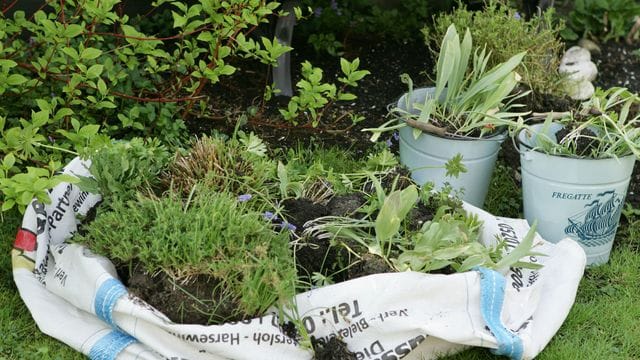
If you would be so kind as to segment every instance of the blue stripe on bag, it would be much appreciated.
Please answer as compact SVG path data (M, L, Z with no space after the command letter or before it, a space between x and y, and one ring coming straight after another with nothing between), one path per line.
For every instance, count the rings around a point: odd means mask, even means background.
M132 343L136 341L136 339L126 333L119 331L111 331L96 342L90 351L89 356L90 360L115 360L119 353Z
M115 326L112 315L113 310L118 299L127 293L126 287L119 281L117 279L111 278L103 283L97 291L94 303L94 308L95 312L98 317L112 326Z
M475 269L479 271L481 278L481 310L483 319L498 342L498 349L493 349L492 352L499 355L509 356L512 359L521 359L523 355L523 347L522 340L515 334L506 328L502 322L500 317L504 300L505 286L505 280L504 276L497 272L486 268L479 267Z

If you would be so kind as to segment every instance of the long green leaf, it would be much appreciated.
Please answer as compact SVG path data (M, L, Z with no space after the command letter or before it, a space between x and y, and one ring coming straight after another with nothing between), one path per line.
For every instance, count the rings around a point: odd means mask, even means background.
M457 62L452 74L450 76L447 95L447 103L452 99L458 96L460 91L462 90L467 71L469 59L472 51L472 38L469 29L467 29L462 42L458 47L459 53L454 55L458 58Z
M447 84L459 58L459 53L460 49L459 38L455 27L452 23L448 28L441 45L441 50L438 59L437 65L436 86L435 99L439 99L442 92ZM455 53L458 56L454 56Z
M496 264L495 269L498 270L504 269L513 266L518 262L524 257L529 255L533 255L532 251L533 245L533 240L536 234L537 221L532 224L531 227L518 246L511 250L511 252L506 255Z
M393 192L386 197L378 215L375 224L376 237L379 243L389 240L398 232L402 221L415 204L418 198L418 192L415 185L411 185L403 190L398 190Z
M487 73L468 89L465 93L463 99L464 102L476 97L480 93L485 91L501 81L505 77L519 65L526 52L522 52L516 55L515 55L505 62L497 66Z

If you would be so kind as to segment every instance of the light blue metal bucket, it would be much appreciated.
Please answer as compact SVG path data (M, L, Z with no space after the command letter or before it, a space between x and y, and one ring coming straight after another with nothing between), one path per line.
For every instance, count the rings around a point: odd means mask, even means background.
M433 181L437 190L447 183L451 185L453 189L463 191L462 199L478 207L482 207L488 191L490 181L501 144L507 137L506 132L482 139L442 137L422 132L416 140L413 134L413 128L407 126L399 130L400 141L399 142L400 162L410 170L413 180L420 185ZM427 96L433 96L436 88L422 88L413 90L409 103L404 94L398 101L397 107L405 111L410 107L413 114L417 112L411 105L417 103L423 104ZM445 163L458 154L461 154L463 158L462 162L467 169L467 173L462 173L456 178L446 176Z
M569 237L581 244L587 256L587 265L595 265L607 263L617 229L627 190L635 161L635 156L631 155L618 158L596 159L586 159L549 155L536 150L536 131L542 131L542 124L532 125L532 132L522 131L517 136L520 152L524 213L528 222L538 221L537 231L548 241L557 242L564 238ZM552 124L547 131L547 136L552 136L563 127L559 124Z

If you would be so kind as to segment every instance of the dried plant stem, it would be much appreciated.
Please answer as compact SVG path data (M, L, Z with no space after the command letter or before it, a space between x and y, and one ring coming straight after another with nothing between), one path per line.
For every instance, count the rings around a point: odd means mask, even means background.
M427 123L423 122L420 122L412 119L406 118L404 120L408 126L430 133L435 134L440 136L444 136L446 133L446 129Z

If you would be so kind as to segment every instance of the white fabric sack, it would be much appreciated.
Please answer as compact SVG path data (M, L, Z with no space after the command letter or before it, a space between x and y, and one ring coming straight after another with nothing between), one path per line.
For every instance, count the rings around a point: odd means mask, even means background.
M511 269L504 274L485 269L449 275L435 275L412 272L376 274L305 292L295 297L296 310L309 335L322 342L338 335L358 359L429 359L470 346L488 347L514 359L531 359L542 351L568 315L585 267L585 253L577 243L567 238L554 245L536 235L536 251L548 255L529 259L544 265L541 270ZM275 313L243 322L206 326L174 323L142 300L130 294L118 279L114 267L109 260L93 254L81 245L64 243L76 231L79 220L100 200L99 196L84 192L74 185L62 183L50 192L51 203L43 206L35 201L27 209L12 252L14 280L26 305L41 330L94 359L311 359L314 354L283 333ZM500 218L465 203L466 210L478 215L484 223L481 241L490 245L498 234L507 240L511 248L515 247L530 229L525 220ZM88 163L75 158L65 169L65 173L88 176Z

